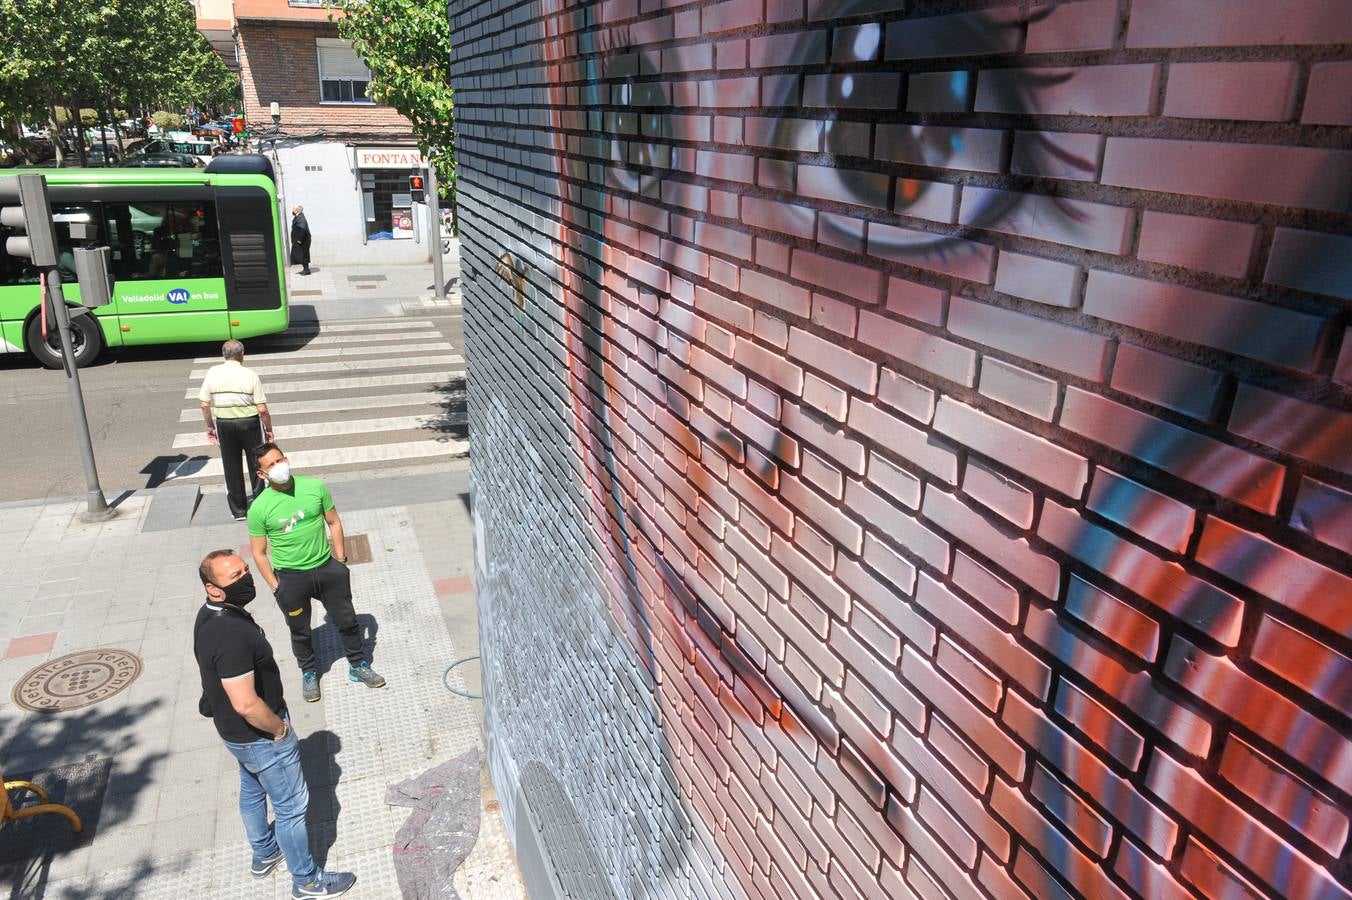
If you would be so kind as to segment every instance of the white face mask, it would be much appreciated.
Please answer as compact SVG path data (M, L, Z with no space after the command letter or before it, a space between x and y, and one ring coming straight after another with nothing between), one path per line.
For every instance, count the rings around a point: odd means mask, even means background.
M285 461L280 461L273 466L266 474L269 481L275 485L283 485L291 481L292 477L291 468L289 462Z

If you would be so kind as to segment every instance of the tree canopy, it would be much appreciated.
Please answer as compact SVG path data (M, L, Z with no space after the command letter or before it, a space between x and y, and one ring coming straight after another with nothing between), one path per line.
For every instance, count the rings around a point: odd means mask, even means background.
M119 108L213 106L228 103L234 94L236 80L196 28L193 7L185 0L0 0L0 45L6 49L0 57L0 117L30 121L48 119L53 106L89 104L100 110Z
M421 149L437 167L438 180L448 194L455 176L453 141L453 92L450 79L451 40L446 0L339 0L334 6L345 14L336 20L340 36L349 42L373 74L366 94L378 102L389 105L411 121Z

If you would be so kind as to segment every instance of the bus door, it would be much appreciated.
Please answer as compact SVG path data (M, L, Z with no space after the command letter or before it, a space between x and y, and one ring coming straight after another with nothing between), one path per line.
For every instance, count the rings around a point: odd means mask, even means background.
M181 196L163 199L115 199L102 202L112 271L116 281L114 301L124 345L223 340L229 334L220 242L214 202L208 197Z
M280 248L276 202L268 192L258 187L236 186L219 186L215 193L225 265L225 282L232 337L243 338L277 332L286 328L289 318L284 284L280 272Z

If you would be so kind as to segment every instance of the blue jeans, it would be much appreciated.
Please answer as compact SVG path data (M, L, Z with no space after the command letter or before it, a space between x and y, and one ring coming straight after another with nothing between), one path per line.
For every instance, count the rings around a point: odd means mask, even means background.
M306 884L316 879L321 872L310 854L306 822L306 813L309 797L300 762L299 741L293 729L282 741L273 741L266 738L246 743L224 742L226 747L238 759L240 775L240 810L255 862L274 857L280 847L295 885ZM267 800L272 802L275 818L275 828L268 825Z

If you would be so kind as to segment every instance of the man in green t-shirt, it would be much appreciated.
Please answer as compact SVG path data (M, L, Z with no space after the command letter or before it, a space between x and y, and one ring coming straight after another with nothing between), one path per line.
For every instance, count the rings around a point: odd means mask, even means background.
M280 447L270 441L254 450L259 467L258 473L268 485L251 503L247 516L252 556L258 572L270 586L289 626L294 654L302 672L302 699L316 703L321 697L311 629L311 600L319 600L337 626L350 667L348 679L375 688L384 687L385 679L373 671L363 657L361 632L352 603L349 571L346 564L343 526L328 489L320 479L292 474L290 464Z

